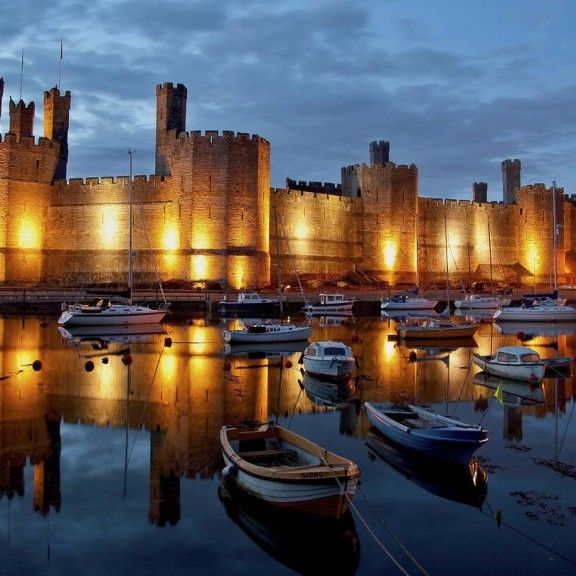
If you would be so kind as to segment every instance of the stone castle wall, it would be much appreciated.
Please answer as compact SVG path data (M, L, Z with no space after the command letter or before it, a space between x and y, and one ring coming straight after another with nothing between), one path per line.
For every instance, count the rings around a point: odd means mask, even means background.
M543 285L552 276L552 227L551 190L540 183L515 190L517 203L509 204L443 200L419 197L417 166L394 165L388 158L389 146L379 154L372 142L373 165L358 164L342 168L342 185L289 181L286 189L270 189L270 143L260 136L228 131L184 132L186 88L168 84L157 87L157 176L135 176L133 190L133 228L134 278L136 285L171 280L212 283L235 288L257 288L277 284L277 254L284 275L297 273L331 280L352 271L363 272L390 286L401 284L445 285L447 266L451 284L460 286L478 280ZM38 139L26 135L33 106L13 106L15 133L5 134L0 146L0 281L11 283L47 283L65 285L126 282L128 264L130 183L128 177L57 180L57 174L65 174L67 131L70 94L61 97L55 88L48 94L45 125L48 135L58 125L58 137ZM559 254L558 267L560 282L576 272L576 201L558 189Z

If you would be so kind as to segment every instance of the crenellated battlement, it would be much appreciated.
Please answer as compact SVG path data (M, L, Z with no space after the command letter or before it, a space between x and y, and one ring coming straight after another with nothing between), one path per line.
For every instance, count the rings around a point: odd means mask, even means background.
M36 146L39 150L47 150L57 148L59 149L59 144L48 138L41 136L36 139L34 136L20 136L10 133L5 133L3 139L0 139L0 144L18 145L19 148L30 150Z
M342 185L328 182L306 181L297 181L286 177L286 188L293 190L318 193L321 194L342 195Z
M259 135L225 130L221 132L217 130L194 130L187 132L178 132L175 130L170 130L166 132L166 144L170 144L170 142L178 142L182 144L189 142L196 144L208 144L213 145L219 142L228 144L233 143L238 143L242 144L247 143L263 143L269 146L269 141Z

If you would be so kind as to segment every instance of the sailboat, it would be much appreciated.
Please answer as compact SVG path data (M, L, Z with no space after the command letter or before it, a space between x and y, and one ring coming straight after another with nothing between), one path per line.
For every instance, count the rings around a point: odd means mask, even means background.
M494 294L488 295L470 293L465 295L464 299L455 299L454 304L456 309L475 310L497 310L502 304L500 297ZM491 242L490 225L488 221L488 236L489 256L490 278L490 284L492 291L494 287L494 284L492 275L493 271ZM507 299L507 304L509 304L511 300Z
M396 326L397 338L401 340L412 339L417 339L421 340L432 339L471 338L479 327L479 322L475 321L455 322L450 319L449 276L448 245L446 216L444 216L445 253L446 269L446 290L447 306L440 317L427 317L411 316L401 322L397 322Z
M505 321L550 322L576 321L576 309L570 306L564 305L564 302L558 298L557 271L557 255L559 227L557 223L556 196L556 183L553 181L552 192L553 220L553 269L554 291L555 297L541 301L536 300L532 301L525 300L521 306L517 307L510 306L501 308L494 315L494 320L498 322Z
M420 296L419 291L419 277L418 254L418 212L416 218L416 286L414 290L409 293L403 293L387 298L382 298L380 306L381 310L431 310L435 308L439 301L436 299L430 299Z
M244 327L237 329L227 329L223 330L224 341L232 345L238 343L246 344L257 343L276 343L300 341L306 341L311 336L313 328L310 322L307 323L297 324L290 322L265 322L262 321L254 323L245 323ZM275 210L276 241L277 243L277 268L279 299L282 314L283 311L282 290L282 284L278 238L277 214Z
M132 150L128 150L130 171L129 182L129 239L128 258L129 262L128 275L128 289L129 299L128 303L114 304L107 298L96 298L89 304L62 304L62 312L58 320L59 326L99 326L122 325L138 325L160 323L168 311L166 303L158 309L152 309L146 306L133 304L132 299L132 215L133 186L132 165Z

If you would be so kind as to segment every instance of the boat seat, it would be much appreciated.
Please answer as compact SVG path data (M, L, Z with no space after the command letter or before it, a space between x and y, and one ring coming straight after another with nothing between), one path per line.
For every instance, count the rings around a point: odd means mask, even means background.
M238 455L243 459L253 462L272 461L276 461L280 460L285 462L286 461L296 460L298 457L297 451L293 449L270 449L268 450L259 450L239 452Z

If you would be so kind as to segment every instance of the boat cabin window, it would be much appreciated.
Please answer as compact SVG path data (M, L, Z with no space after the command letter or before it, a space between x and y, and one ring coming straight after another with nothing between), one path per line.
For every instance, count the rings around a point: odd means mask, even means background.
M327 356L342 356L346 355L345 353L345 349L344 349L340 347L326 347L324 350L324 354Z
M539 355L536 353L525 353L527 354L522 354L521 357L522 362L539 362L540 360Z
M509 363L514 362L518 362L518 357L516 354L512 354L507 352L500 351L497 355L497 361L502 362L507 362Z

